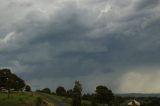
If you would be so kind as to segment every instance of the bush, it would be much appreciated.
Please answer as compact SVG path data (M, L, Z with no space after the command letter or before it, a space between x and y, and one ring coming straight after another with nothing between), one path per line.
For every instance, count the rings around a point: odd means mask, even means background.
M56 89L56 94L61 96L65 96L66 95L66 91L64 87L60 86Z
M28 85L26 85L25 90L26 92L30 92L31 91L31 87Z
M45 88L41 90L41 92L49 94L51 94L51 90L49 88Z

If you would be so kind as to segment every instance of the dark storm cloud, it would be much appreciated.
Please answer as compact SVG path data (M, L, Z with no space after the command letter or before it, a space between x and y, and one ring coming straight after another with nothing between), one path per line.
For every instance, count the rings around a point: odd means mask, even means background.
M160 23L159 18L159 1L155 0L152 2L148 0L138 1L132 1L128 0L122 1L115 0L115 1L108 0L108 1L103 0L99 1L95 0L89 0L75 1L71 0L67 1L63 0L57 0L53 1L47 0L45 2L41 0L37 2L31 0L27 1L18 1L5 2L1 1L0 6L1 17L0 24L0 50L1 66L10 68L32 85L34 89L47 86L52 87L58 86L58 82L70 88L71 84L65 84L73 81L79 78L88 90L93 90L97 84L106 84L117 92L125 92L123 88L127 88L131 91L129 83L128 76L135 77L140 76L146 78L151 70L145 66L160 65L160 58L158 53L160 52L159 39L160 41L159 32ZM54 82L53 86L45 84L46 80L48 82ZM138 67L143 67L146 71L142 70ZM5 13L3 10L5 9L9 10ZM146 88L140 88L140 90L144 90ZM134 88L133 92L138 90ZM147 74L142 75L145 71ZM88 79L87 83L84 79ZM156 68L155 71L159 74ZM7 5L13 5L10 7ZM140 83L146 83L144 81Z
M141 0L137 7L137 9L141 10L142 9L150 9L154 8L159 5L160 1L158 0L151 0L153 1L149 0Z

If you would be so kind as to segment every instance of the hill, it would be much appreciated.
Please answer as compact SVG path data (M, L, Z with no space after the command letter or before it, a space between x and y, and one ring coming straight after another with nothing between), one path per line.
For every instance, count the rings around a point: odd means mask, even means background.
M126 97L160 97L160 93L147 93L149 94L145 93L127 93L125 94L116 94L117 96Z

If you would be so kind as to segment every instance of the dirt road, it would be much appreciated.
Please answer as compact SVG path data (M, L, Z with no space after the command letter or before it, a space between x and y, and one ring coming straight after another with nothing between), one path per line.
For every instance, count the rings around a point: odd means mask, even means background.
M66 106L65 103L64 103L60 101L55 100L53 96L53 95L46 94L42 93L37 93L36 95L40 96L41 97L45 100L49 102L52 106Z

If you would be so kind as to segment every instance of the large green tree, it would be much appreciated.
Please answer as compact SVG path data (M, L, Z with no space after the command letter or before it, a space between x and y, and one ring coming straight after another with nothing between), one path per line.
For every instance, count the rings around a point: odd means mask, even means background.
M12 70L8 69L0 69L0 89L4 89L8 90L8 96L9 98L10 91L11 89L17 91L22 91L24 89L25 85L25 84L24 80L23 80L15 74L10 71Z
M96 92L95 90L96 94L95 95L97 102L103 104L103 105L106 104L110 105L113 104L114 99L114 95L110 89L109 89L105 86L99 85L101 86L97 86L96 88Z
M25 86L25 84L24 80L23 80L15 74L10 72L12 71L9 69L0 69L0 88L8 89L8 90L12 89L18 91L23 90Z
M73 89L73 93L72 106L81 106L81 98L82 86L79 81L75 81L75 84Z
M62 96L66 96L66 91L64 87L60 86L58 88L57 86L56 93L56 94Z

